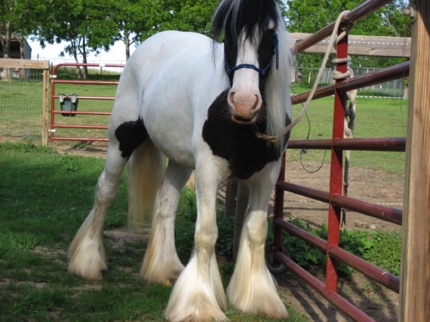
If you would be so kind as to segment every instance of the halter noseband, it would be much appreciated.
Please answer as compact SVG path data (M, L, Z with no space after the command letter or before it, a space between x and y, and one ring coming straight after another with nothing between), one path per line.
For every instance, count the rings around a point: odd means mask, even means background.
M274 50L271 58L268 63L264 68L260 68L252 64L240 64L232 68L229 66L226 56L225 59L225 65L227 74L230 76L237 70L245 68L250 69L252 69L258 72L261 76L265 76L267 72L270 68L272 64L273 60L273 56L276 56L276 68L278 71L279 67L279 56L278 39L277 34L274 34L274 38L273 40L274 46Z

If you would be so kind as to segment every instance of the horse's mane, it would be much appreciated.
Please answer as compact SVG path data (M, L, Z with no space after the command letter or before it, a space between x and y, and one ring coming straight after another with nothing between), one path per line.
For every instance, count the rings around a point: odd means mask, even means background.
M254 40L254 33L256 30L255 26L258 25L264 29L268 26L271 21L278 22L278 12L276 2L273 0L222 0L216 10L212 19L212 34L215 40L224 32L229 34L235 43L240 33L245 29L247 38Z

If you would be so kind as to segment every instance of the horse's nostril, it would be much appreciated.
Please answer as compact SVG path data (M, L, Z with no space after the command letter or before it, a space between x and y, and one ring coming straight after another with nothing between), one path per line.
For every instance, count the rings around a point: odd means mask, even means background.
M253 107L252 108L253 112L254 110L258 110L259 109L261 104L259 103L261 102L259 96L257 95L255 95L255 103Z
M228 95L228 98L227 99L228 103L230 106L234 106L234 100L235 92L231 91L230 92Z

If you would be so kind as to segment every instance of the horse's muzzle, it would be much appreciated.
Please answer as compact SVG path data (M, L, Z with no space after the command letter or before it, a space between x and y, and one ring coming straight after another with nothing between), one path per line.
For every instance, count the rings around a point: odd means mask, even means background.
M241 116L232 114L231 117L232 121L238 124L244 125L248 125L252 124L256 122L257 118L256 114L253 115L249 118L245 118Z

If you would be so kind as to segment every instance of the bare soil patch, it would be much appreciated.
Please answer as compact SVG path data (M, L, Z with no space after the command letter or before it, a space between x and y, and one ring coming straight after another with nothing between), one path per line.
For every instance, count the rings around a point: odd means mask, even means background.
M389 174L384 171L360 168L351 168L349 176L348 196L375 204L384 205L388 207L402 209L403 205L404 175ZM328 213L328 205L324 203L290 193L286 191L284 205L287 219L301 218L311 226L320 227L323 223L327 223ZM329 164L324 165L317 173L309 173L305 171L299 162L290 162L286 164L286 181L324 191L329 191L329 180L330 168ZM351 211L347 211L343 228L350 229L358 228L365 229L400 231L402 226L375 218L356 213ZM307 162L307 166L311 168L318 168L317 162Z

